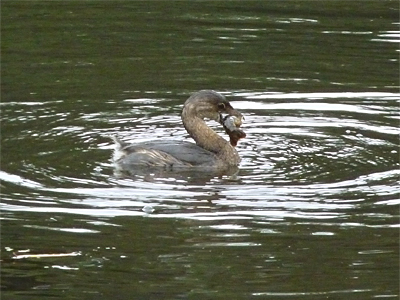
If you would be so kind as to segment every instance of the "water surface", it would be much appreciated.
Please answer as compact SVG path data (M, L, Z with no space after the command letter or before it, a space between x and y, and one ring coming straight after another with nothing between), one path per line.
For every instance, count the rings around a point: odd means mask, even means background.
M117 6L110 2L4 2L2 6L2 69L1 138L2 296L6 299L106 299L118 297L126 299L399 299L399 154L398 5L396 1L340 2L302 1L242 2L119 2ZM180 121L181 105L191 93L203 89L214 89L224 94L245 117L243 128L248 136L237 145L243 162L235 176L188 172L184 173L158 172L123 178L116 176L111 161L112 146L109 136L115 134L128 141L136 142L158 139L190 140ZM222 135L216 123L209 124Z

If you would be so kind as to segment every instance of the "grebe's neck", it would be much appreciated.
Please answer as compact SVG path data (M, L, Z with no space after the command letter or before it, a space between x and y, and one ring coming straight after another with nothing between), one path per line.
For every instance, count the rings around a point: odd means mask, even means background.
M202 117L197 116L195 110L185 106L182 113L182 118L183 124L185 128L190 135L195 141L198 146L211 152L216 154L216 156L222 160L227 164L232 165L236 165L240 163L240 158L236 150L230 143L220 136L206 124Z

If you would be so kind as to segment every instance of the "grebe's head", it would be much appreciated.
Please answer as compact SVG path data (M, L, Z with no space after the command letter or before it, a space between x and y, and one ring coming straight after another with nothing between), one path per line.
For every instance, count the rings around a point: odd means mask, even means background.
M234 109L226 98L222 95L214 91L210 90L201 90L191 95L185 102L183 110L183 114L189 114L194 115L202 119L206 118L214 120L222 124L222 115L227 115L234 116L241 120L243 117L241 113Z

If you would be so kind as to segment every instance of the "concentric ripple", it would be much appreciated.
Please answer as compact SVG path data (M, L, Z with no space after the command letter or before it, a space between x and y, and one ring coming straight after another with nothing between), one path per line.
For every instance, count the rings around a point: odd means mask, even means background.
M207 174L185 173L161 173L122 179L114 176L110 159L112 147L109 134L118 134L124 139L136 142L167 137L173 139L188 139L179 119L180 105L168 105L169 110L149 112L147 105L169 100L151 99L126 99L115 114L60 112L64 103L3 103L3 116L10 129L15 122L24 122L27 128L16 135L4 133L2 145L16 145L20 142L32 141L33 158L19 153L5 153L11 163L1 172L3 200L2 209L6 211L58 212L98 216L141 215L182 218L261 218L269 220L296 217L306 219L346 219L346 212L359 206L371 205L378 206L398 204L399 148L397 141L398 130L398 93L301 93L285 94L238 91L226 95L233 98L233 106L245 114L245 123L243 127L248 136L237 146L243 162L236 176L213 177ZM7 118L8 110L19 111L19 118Z

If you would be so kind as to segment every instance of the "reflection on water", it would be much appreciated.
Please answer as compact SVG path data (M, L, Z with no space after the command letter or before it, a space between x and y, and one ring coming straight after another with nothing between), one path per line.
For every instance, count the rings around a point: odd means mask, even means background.
M84 195L97 198L96 203L101 206L103 198L124 198L125 193L132 201L132 196L143 204L143 199L161 199L163 203L170 198L184 202L190 199L200 200L210 193L218 192L217 199L227 193L241 200L255 197L258 206L262 206L261 200L279 196L282 205L293 200L293 193L301 195L305 192L307 200L312 195L317 199L341 195L346 192L357 192L367 195L374 189L376 196L382 188L386 195L395 196L398 191L395 185L398 172L397 120L398 108L390 103L399 100L399 95L391 93L358 94L354 93L342 95L338 93L340 103L330 103L335 96L328 94L254 94L241 92L232 96L245 98L241 101L237 101L233 104L246 115L246 122L243 127L249 135L238 147L242 158L241 171L238 175L216 178L212 175L187 172L178 174L170 172L137 176L135 180L112 177L112 166L108 158L111 152L111 142L106 137L113 132L129 138L134 131L136 142L152 139L163 139L166 132L173 140L187 139L178 115L158 115L147 117L120 119L116 122L101 115L81 115L78 120L91 120L98 123L116 124L118 127L87 132L85 127L72 125L55 127L46 134L29 130L30 137L41 139L75 136L83 145L97 140L92 135L104 136L105 142L87 147L84 151L100 151L106 159L98 161L87 160L89 177L65 174L55 166L26 163L22 169L12 174L4 171L0 173L3 181L25 188L51 193ZM48 164L52 157L58 157L61 149L55 150L50 149L36 154L37 158ZM36 172L47 178L43 182L30 175ZM387 105L382 109L377 105L370 107L374 100ZM11 197L13 204L9 203L7 207L17 209L15 199ZM297 102L282 102L281 99L293 99ZM92 201L79 199L81 204ZM4 110L7 115L8 105L4 104ZM50 209L46 207L36 209L40 211ZM268 102L261 102L257 99L268 99ZM54 112L50 110L47 114L54 116ZM32 201L38 202L35 194ZM243 185L238 192L237 185ZM179 111L180 107L171 110ZM212 197L206 197L211 202ZM142 124L137 126L129 124ZM380 181L384 183L381 188Z
M208 8L202 5L126 3L118 9L111 9L105 4L80 6L36 3L21 10L20 3L3 5L4 25L2 37L2 132L1 136L2 288L4 295L15 299L60 297L62 291L72 298L114 298L116 289L123 298L178 299L320 298L368 299L372 297L399 298L398 283L399 127L398 59L393 41L399 38L391 2L369 1L365 6L344 14L340 1L321 9L310 4L255 3L245 8L239 3L213 2ZM207 88L218 89L246 118L242 127L248 136L237 145L242 160L238 174L217 176L206 173L152 173L122 178L115 175L110 159L113 145L108 136L116 134L124 140L136 142L158 139L191 140L181 124L180 113L184 100L194 91ZM223 135L217 123L210 122L210 126Z
M242 160L240 171L234 176L214 177L208 174L184 173L148 174L125 179L114 176L110 160L112 144L107 137L111 131L129 139L135 133L135 141L165 138L165 132L172 139L188 139L179 119L180 104L170 107L172 114L142 116L140 112L147 109L140 106L133 110L135 116L121 118L120 113L96 113L80 114L70 125L58 126L42 134L40 129L29 129L29 136L36 140L75 140L77 150L87 148L72 158L66 167L55 163L61 156L65 162L70 151L53 144L22 162L22 166L10 173L11 165L0 172L3 188L2 210L6 226L18 226L21 237L6 245L14 256L26 260L41 259L41 265L28 265L34 279L39 268L52 288L63 288L61 282L50 278L49 270L77 271L111 267L122 269L127 261L139 271L137 277L148 276L147 285L159 284L166 279L154 275L169 269L170 276L180 276L187 286L236 270L239 279L249 281L256 297L273 296L369 295L377 292L360 283L353 290L345 280L339 279L344 273L358 281L360 277L367 281L368 271L381 257L396 262L398 248L385 231L398 228L398 217L394 210L399 205L397 123L398 107L392 103L398 101L400 95L392 93L279 94L240 92L226 95L235 99L233 106L245 114L246 122L243 127L249 136L238 147ZM327 273L326 292L302 283L303 288L295 292L289 292L296 281L293 274L306 272L309 264L319 273ZM241 253L241 249L251 249L252 255L245 260L253 277L241 273L242 266L232 262L233 257ZM285 277L288 283L275 290L265 291L265 280L277 277ZM337 249L336 240L344 244L339 256L346 259L339 271L325 272L322 266L337 271L336 254L328 249ZM44 231L52 242L44 247L33 240L26 244L24 236L40 236ZM10 286L16 279L15 268L5 268L7 289L22 289ZM162 252L152 258L137 248L147 246ZM22 113L31 114L31 110L24 111L24 105L2 105L8 114L8 108L21 107L20 118L28 122ZM98 242L96 236L115 232L121 237ZM154 259L153 263L140 266L133 251L139 251L142 260ZM77 251L82 254L75 259L50 256L55 252L63 256ZM81 244L81 235L91 235L97 241L94 247L90 241ZM72 234L70 245L64 249L61 239L64 234ZM215 265L214 256L203 251L217 255L222 252L229 256ZM43 102L41 114L53 116L55 112ZM92 130L76 125L82 121L95 123ZM106 271L103 278L117 282L114 272ZM139 221L126 218L146 217L135 230L130 227ZM208 272L201 267L201 261L209 265L212 261L214 265ZM119 239L130 240L146 227L134 244ZM305 257L319 255L323 262L310 261ZM128 105L144 103L139 100L122 102ZM180 221L159 225L161 219ZM155 237L162 240L156 244L147 242ZM75 166L71 163L78 157L83 161ZM384 295L398 295L389 288ZM39 288L42 284L33 282L28 286ZM352 244L355 251L343 251ZM186 268L185 264L196 265L196 269ZM171 281L161 289L177 284ZM198 288L200 294L210 288ZM369 240L377 241L370 245L364 244ZM218 290L225 289L217 284Z

